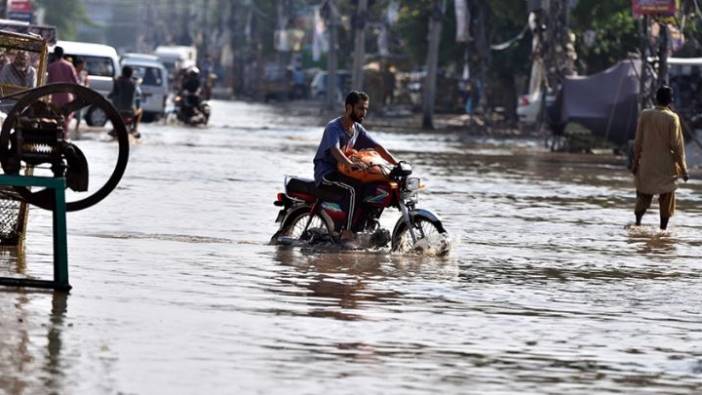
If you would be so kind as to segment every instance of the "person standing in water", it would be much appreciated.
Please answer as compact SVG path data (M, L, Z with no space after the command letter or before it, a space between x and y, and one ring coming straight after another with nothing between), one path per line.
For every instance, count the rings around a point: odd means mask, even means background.
M685 157L684 140L679 116L668 107L673 100L673 89L668 86L662 86L656 91L656 107L642 111L639 117L634 145L634 158L632 166L637 194L635 210L636 225L641 225L642 217L650 206L654 195L659 195L660 217L660 229L665 230L675 210L675 192L679 177L687 183L688 175Z

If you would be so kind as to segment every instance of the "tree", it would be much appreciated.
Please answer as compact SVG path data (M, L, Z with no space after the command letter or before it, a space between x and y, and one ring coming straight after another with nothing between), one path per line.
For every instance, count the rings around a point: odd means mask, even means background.
M432 11L429 21L429 47L427 53L427 60L426 62L427 74L424 80L423 95L423 118L422 127L425 129L434 129L433 118L436 89L436 82L439 51L443 16L446 10L446 0L434 0Z
M77 31L76 26L83 24L92 25L92 23L86 14L85 9L81 0L38 0L37 3L40 7L45 9L45 24L56 26L59 37L65 40L75 40Z
M626 58L629 53L636 52L639 45L639 39L638 30L632 12L630 0L611 0L607 1L589 0L580 0L572 12L572 28L577 38L576 43L581 66L581 71L590 74L601 71ZM592 43L586 42L583 38L594 35Z
M493 100L493 104L503 106L514 113L516 100L516 83L515 76L527 76L530 60L530 41L528 35L503 51L491 51L488 45L506 41L516 37L523 29L527 21L526 3L522 0L469 0L472 16L471 31L472 41L465 43L456 43L456 33L455 10L450 1L443 18L439 55L439 70L453 70L456 75L462 68L468 51L472 78L490 80L482 82L486 85L496 87L501 94L491 94L500 100ZM409 58L412 65L424 64L427 51L428 19L431 14L432 0L418 0L410 2L403 2L400 11L400 18L393 31L396 37L401 37L401 45L394 50L404 52ZM477 41L480 23L484 29L484 35L480 35L480 45ZM479 7L483 7L482 12L478 14ZM484 74L480 73L481 68L485 69ZM513 119L517 114L509 114ZM479 21L478 15L485 19Z

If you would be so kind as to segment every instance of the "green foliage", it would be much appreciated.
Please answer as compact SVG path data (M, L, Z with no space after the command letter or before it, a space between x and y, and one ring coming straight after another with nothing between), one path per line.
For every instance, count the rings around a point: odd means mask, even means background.
M527 17L526 2L519 0L490 0L491 22L489 28L490 39L492 44L504 42L517 36L527 26ZM493 75L500 79L509 76L528 74L531 66L531 35L526 33L523 38L508 49L501 51L492 51L490 68Z
M406 51L415 64L424 65L426 61L428 25L428 21L432 8L433 0L418 0L410 2L403 3L400 12L400 18L394 32L402 39L402 50ZM489 0L488 40L492 43L502 42L513 38L525 27L527 20L526 5L523 0ZM492 61L490 65L491 70L499 75L521 73L527 73L529 64L530 43L527 36L505 51L492 51L491 55ZM463 62L466 45L455 41L456 27L454 7L452 1L448 1L443 21L439 64L443 67L452 65L457 69ZM478 54L472 53L471 56L474 60Z
M572 28L576 36L576 47L579 57L582 71L589 74L601 71L609 67L615 63L627 57L628 53L637 51L639 44L637 25L632 13L631 0L610 0L606 1L594 0L580 0L572 13ZM595 31L596 38L592 47L587 47L583 40L584 35L587 30Z
M37 4L41 7L45 9L45 23L56 27L60 38L64 40L74 40L76 37L76 25L81 24L93 25L86 14L85 9L81 0L37 0Z
M418 0L416 1L404 3L400 9L399 18L398 22L395 28L395 32L401 41L401 45L407 52L415 64L424 64L426 61L428 29L428 19L432 4L432 0Z

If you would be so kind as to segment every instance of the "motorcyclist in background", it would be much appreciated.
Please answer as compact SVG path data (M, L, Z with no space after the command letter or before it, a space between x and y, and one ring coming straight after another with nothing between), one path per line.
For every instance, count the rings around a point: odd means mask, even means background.
M144 110L140 106L141 98L141 90L139 86L140 80L133 78L134 71L132 67L128 66L123 66L121 76L115 79L112 92L108 96L111 100L113 104L128 125L132 134L136 137L141 137L138 128Z
M200 95L200 90L201 86L199 69L194 66L188 69L183 80L182 85L181 95L184 101L185 106L189 112L188 116L192 116L200 113L200 104L201 100Z

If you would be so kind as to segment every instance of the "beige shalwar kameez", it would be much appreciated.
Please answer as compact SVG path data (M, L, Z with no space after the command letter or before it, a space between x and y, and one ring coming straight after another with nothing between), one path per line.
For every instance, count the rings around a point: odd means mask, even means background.
M639 117L634 146L634 160L635 182L637 193L637 199L636 212L644 211L650 207L652 196L659 195L661 217L668 218L673 215L675 208L675 196L674 192L677 187L676 182L679 177L687 173L683 136L679 116L667 107L657 106L655 108L644 110Z

